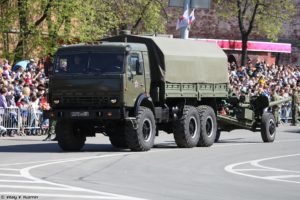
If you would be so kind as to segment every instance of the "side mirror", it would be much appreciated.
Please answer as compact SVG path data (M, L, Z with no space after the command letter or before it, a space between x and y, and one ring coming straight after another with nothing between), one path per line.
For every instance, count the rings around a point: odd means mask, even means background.
M137 75L143 75L143 70L144 72L143 65L143 61L138 61L137 59L136 64L136 71Z

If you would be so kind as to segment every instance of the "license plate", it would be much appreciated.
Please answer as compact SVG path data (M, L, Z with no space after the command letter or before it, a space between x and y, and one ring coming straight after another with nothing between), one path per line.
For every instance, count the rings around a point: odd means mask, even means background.
M83 112L71 112L71 117L89 117L89 112L85 111Z

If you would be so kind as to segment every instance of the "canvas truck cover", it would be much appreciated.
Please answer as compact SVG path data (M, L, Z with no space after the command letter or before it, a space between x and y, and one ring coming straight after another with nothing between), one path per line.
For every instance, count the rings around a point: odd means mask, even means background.
M122 35L103 39L103 41L117 42L140 43L146 44L150 59L151 81L156 82L162 81L172 83L228 83L227 57L223 50L217 46L217 44L199 41L158 37L136 36L130 35Z

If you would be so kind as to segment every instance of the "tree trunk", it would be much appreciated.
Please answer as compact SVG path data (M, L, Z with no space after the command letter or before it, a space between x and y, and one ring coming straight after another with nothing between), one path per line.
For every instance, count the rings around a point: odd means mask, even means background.
M20 35L19 40L15 49L15 54L14 61L18 61L19 60L24 59L26 46L26 42L25 42L28 35L28 25L26 11L27 13L27 0L18 0L18 8L19 22L20 30L21 34Z
M241 64L242 66L246 66L247 64L248 58L247 47L248 39L248 35L246 34L242 34L242 51Z

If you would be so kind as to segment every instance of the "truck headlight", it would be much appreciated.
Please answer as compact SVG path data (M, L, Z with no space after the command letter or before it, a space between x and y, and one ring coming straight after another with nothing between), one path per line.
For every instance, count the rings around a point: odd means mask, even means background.
M59 104L60 100L59 102L59 99L55 99L57 100L53 100L54 105L55 104Z
M117 99L113 99L115 98L111 99L110 100L112 104L113 104L117 103Z

